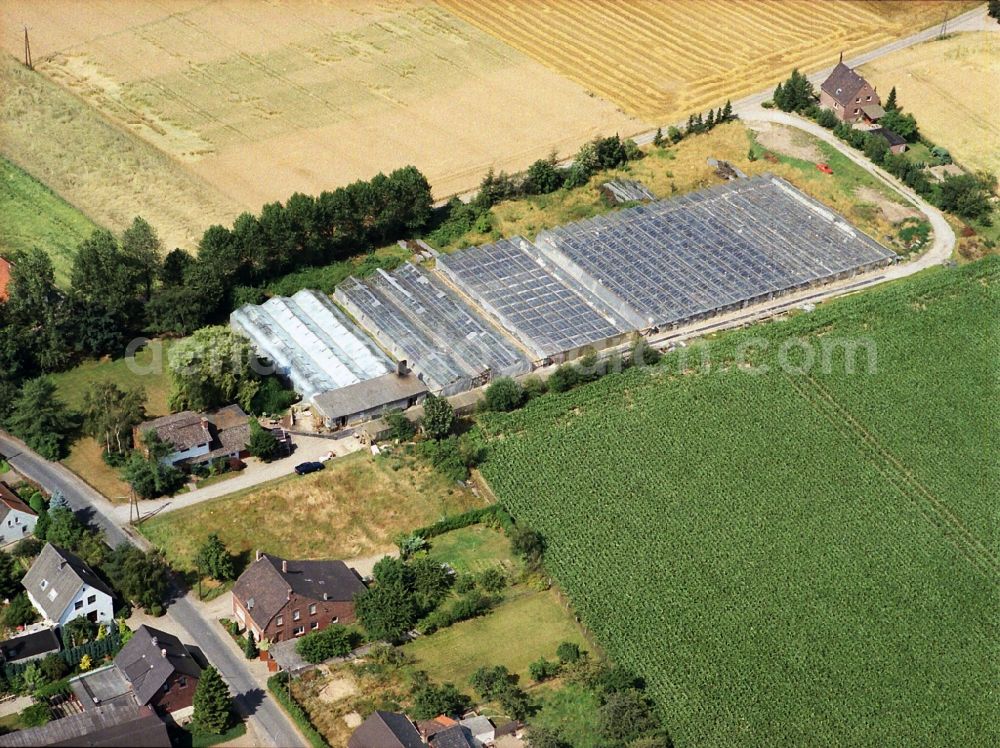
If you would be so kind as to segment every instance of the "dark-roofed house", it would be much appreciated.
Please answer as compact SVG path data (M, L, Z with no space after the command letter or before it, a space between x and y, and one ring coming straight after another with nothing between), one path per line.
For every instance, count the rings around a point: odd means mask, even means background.
M348 624L355 621L354 596L366 589L357 575L340 560L316 560L292 561L258 552L257 558L240 576L232 590L233 614L242 626L252 631L258 642L265 639L271 642L285 641L309 632L321 630L332 623Z
M155 432L160 439L173 447L174 451L166 456L163 461L172 465L205 463L215 459L244 457L248 454L247 447L250 437L250 417L237 405L230 405L208 414L185 411L144 422L135 427L133 435L134 441L139 446L143 435L150 431Z
M54 629L47 628L16 636L0 643L0 663L27 662L43 658L50 653L58 653L61 649L61 644L55 633Z
M0 545L6 545L17 541L33 532L38 518L36 513L9 487L4 483L0 481Z
M68 551L47 543L23 578L22 583L32 604L45 620L60 626L79 616L83 616L94 622L113 622L113 593L83 560Z
M850 123L862 120L870 122L876 121L885 113L881 106L880 98L873 87L853 70L844 64L841 55L841 60L821 85L820 94L820 105L833 111L839 120Z
M429 740L429 745L433 748L474 748L469 732L465 728L460 725L456 725L437 732Z
M873 134L880 136L888 142L890 152L897 155L903 153L907 148L907 142L903 137L892 131L882 127L878 127L869 131Z
M173 635L142 624L135 632L132 637L114 659L114 665L129 683L138 704L151 706L158 711L172 713L192 706L195 689L201 674L201 668L181 640Z
M404 715L392 712L374 711L354 732L348 742L348 748L423 748L424 744L412 722Z
M14 748L33 748L37 746L60 746L122 748L169 748L171 745L165 722L151 708L125 704L121 705L111 705L54 720L44 725L14 732L0 736L0 746Z

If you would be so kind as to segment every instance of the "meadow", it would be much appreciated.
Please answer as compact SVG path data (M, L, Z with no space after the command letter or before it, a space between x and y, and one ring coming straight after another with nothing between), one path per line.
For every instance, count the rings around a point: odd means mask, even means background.
M305 476L291 476L146 520L139 529L149 540L162 549L173 567L190 572L197 549L210 533L216 532L233 553L251 554L257 548L288 558L348 558L392 551L397 535L482 504L479 499L410 455L374 458L365 450L329 462L325 470Z
M997 117L1000 106L1000 34L992 32L958 33L945 39L930 41L886 56L861 67L862 74L883 92L895 85L900 105L916 116L922 134L950 150L956 161L973 170L986 169L995 173L1000 172L1000 122Z
M425 172L439 197L474 187L489 167L522 168L554 149L567 154L598 133L641 131L647 126L511 47L426 0L373 3L354 0L343 2L164 4L150 0L130 1L127 15L114 4L81 4L66 0L41 3L19 0L0 7L0 23L11 29L29 24L38 73L188 172L201 177L242 208L257 211L264 202L286 199L296 191L312 194L412 163ZM21 36L5 34L4 45L13 54L21 53ZM219 214L201 226L230 218Z
M660 123L681 120L689 114L773 86L795 66L808 72L834 66L841 50L847 58L932 25L975 6L974 2L962 3L937 1L869 2L862 0L830 0L820 3L798 0L674 0L668 3L655 0L625 0L613 3L554 0L517 4L503 0L441 0L441 4L468 21L639 118Z
M68 284L76 247L98 227L86 216L6 158L0 157L0 256L8 256L13 251L40 248L45 250L52 259L57 283L65 288Z
M490 455L481 469L500 501L519 521L541 530L548 542L546 563L587 626L613 659L645 677L678 746L714 744L823 745L980 745L998 740L993 693L999 568L995 518L1000 472L988 445L997 441L998 279L1000 260L990 258L958 268L936 270L747 331L722 334L666 356L659 366L617 373L563 394L540 397L512 414L482 417L479 424L490 440ZM846 351L828 341L855 342L875 352L872 367L863 352L849 374ZM807 349L817 356L813 367L807 367Z

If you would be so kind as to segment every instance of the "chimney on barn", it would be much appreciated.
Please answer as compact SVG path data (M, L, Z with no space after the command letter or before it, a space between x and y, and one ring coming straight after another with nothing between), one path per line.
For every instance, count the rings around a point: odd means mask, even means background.
M409 369L407 365L407 360L401 358L397 364L396 374L401 377L405 376L409 373Z
M167 650L164 648L163 648L159 651L161 651L161 655L165 660L167 656Z
M262 558L264 554L263 554L262 550L258 549L257 549L255 553L255 560L258 561Z

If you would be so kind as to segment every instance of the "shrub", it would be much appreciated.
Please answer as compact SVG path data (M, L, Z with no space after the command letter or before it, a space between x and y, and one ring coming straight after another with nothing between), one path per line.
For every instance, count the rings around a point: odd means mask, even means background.
M579 380L579 375L576 369L572 366L568 364L563 364L556 369L548 378L548 388L554 392L563 392L567 391L576 385Z
M487 409L496 412L509 412L518 408L525 402L525 392L521 385L509 377L503 377L493 381L487 388L485 392L485 404Z
M454 410L450 403L444 398L433 395L428 395L424 402L424 414L421 420L421 426L423 430L431 439L440 440L448 436L451 432L454 425L455 417Z
M556 654L560 661L565 664L573 664L579 661L582 655L580 648L577 644L570 642L563 642L557 647Z
M828 109L821 109L817 114L815 120L823 127L829 129L835 128L839 121L834 112Z
M545 659L544 657L529 664L529 673L532 679L537 682L542 682L551 678L558 674L559 670L559 664Z
M545 549L545 540L540 533L530 528L521 526L515 529L510 540L512 550L521 557L531 566L537 566L541 562Z
M497 566L493 566L481 572L476 581L479 586L484 590L488 592L495 593L501 591L506 586L507 582L506 576L501 568Z
M416 433L416 425L405 416L403 412L397 410L390 413L385 417L389 428L389 438L394 440L403 441L407 441L413 438Z
M446 683L440 686L436 686L428 682L424 682L415 689L413 705L409 712L412 717L419 720L430 719L438 715L455 716L464 713L471 705L471 700L463 694L451 683Z
M41 660L40 668L42 672L49 681L57 681L64 677L69 671L69 667L62 657L55 653L51 653Z
M41 541L33 537L27 537L22 539L15 545L11 551L11 555L17 558L33 558L39 554L43 545Z
M47 724L52 718L51 711L47 703L36 703L23 709L19 714L19 720L22 726L26 728L37 727Z
M546 382L536 375L532 375L525 378L522 385L526 401L529 401L546 393L548 389Z
M350 630L343 626L334 624L321 631L313 632L301 637L296 644L296 651L303 659L312 664L318 664L334 657L341 657L349 654L353 647L354 639Z

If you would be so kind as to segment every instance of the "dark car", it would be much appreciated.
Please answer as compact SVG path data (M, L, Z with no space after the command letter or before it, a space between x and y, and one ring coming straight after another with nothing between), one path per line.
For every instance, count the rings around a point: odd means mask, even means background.
M294 470L299 475L304 475L325 469L323 463L313 461L311 462L305 462L295 466Z

